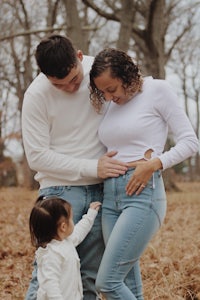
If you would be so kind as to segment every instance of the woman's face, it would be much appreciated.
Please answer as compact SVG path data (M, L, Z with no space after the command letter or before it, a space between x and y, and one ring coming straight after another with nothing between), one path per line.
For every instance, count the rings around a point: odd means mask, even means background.
M110 74L110 70L109 69L105 71L101 74L101 75L95 78L94 81L96 87L103 95L106 101L112 101L119 105L122 105L129 101L132 96L126 94L126 93L122 85L122 81L118 78L112 78Z

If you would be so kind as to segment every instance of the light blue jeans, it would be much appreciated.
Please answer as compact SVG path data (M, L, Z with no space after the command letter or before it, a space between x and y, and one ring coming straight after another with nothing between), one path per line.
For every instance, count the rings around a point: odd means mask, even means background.
M139 261L142 254L151 239L160 227L164 219L166 212L166 196L163 182L161 172L155 172L140 195L127 196L125 192L125 187L134 171L134 168L122 176L105 180L104 185L104 197L102 211L102 226L104 239L106 247L100 266L96 282L97 290L101 292L107 300L111 300L115 299L122 300L143 300L142 283Z
M94 300L98 299L95 286L95 282L97 273L103 253L104 249L104 244L102 235L101 222L101 209L96 218L93 226L90 232L85 239L77 248L79 255L81 263L81 273L83 285L84 300ZM73 213L74 223L77 223L87 211L91 202L96 201L102 202L103 196L103 184L96 184L98 185L76 186L58 186L42 189L39 192L40 195L49 196L56 196L65 200L71 203L73 209ZM36 300L36 295L38 287L37 274L37 266L35 261L34 263L34 267L30 284L26 296L25 300Z

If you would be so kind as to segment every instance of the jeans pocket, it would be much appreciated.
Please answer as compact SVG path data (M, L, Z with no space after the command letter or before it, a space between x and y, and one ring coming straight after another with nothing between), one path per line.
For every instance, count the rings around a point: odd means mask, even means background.
M61 196L64 194L65 188L64 186L51 186L53 187L44 188L39 190L39 194L40 196L42 195L48 197L55 196L63 198Z

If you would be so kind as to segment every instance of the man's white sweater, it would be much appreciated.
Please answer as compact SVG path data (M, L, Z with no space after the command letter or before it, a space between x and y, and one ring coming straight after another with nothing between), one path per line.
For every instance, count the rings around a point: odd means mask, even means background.
M27 90L24 97L22 113L22 126L23 140L25 151L30 168L37 171L35 178L40 184L40 189L51 186L70 185L88 185L98 183L102 181L97 177L97 168L98 158L105 153L105 148L99 141L97 132L102 116L96 113L89 100L89 72L93 61L93 57L85 56L82 62L84 73L84 78L78 91L74 93L67 93L54 87L43 73L40 73L31 84Z

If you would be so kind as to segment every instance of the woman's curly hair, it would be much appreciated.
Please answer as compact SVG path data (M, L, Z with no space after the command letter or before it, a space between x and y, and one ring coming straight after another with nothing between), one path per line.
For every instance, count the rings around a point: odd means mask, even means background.
M102 92L98 90L94 82L94 79L100 76L104 72L108 69L110 69L110 73L113 78L117 78L122 81L122 85L124 89L126 94L131 96L137 91L141 91L143 82L143 79L140 71L137 65L133 62L132 58L123 51L112 48L106 48L97 54L94 60L92 67L90 71L90 82L89 86L90 90L90 100L96 111L100 112L105 101L104 96Z

